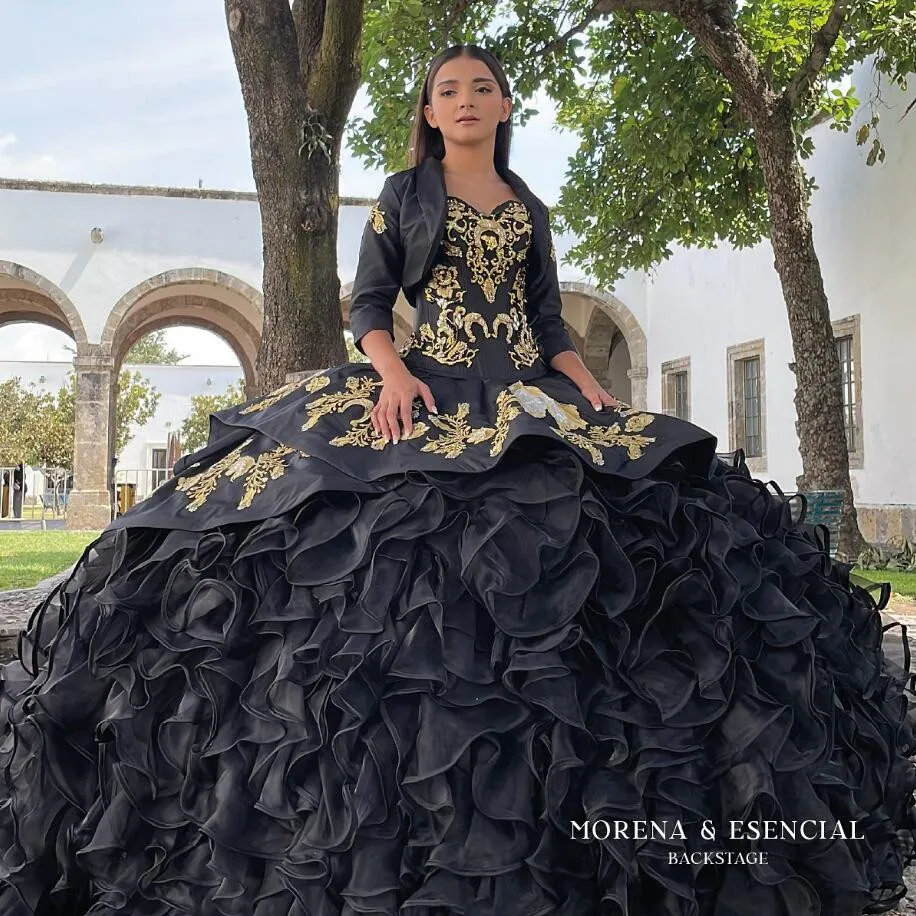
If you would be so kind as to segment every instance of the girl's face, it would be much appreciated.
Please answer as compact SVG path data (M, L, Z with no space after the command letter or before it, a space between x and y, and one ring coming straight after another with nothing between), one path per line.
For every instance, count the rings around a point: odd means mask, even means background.
M499 123L507 121L510 116L512 104L510 98L504 97L493 73L483 61L467 56L459 56L444 63L436 73L429 88L430 102L424 106L424 112L430 127L439 128L446 142L464 145L478 144L494 136Z

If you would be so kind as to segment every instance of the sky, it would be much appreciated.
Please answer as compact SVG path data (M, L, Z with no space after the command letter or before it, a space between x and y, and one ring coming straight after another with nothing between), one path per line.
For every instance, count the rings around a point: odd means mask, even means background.
M0 0L0 177L196 187L254 191L245 113L226 26L222 0L158 0L151 4L131 0ZM512 166L548 203L558 197L567 159L575 150L575 138L555 125L550 103L540 98L534 103L542 112L513 134ZM34 324L0 327L0 352L14 359L70 359L72 342L61 333ZM169 330L169 340L194 363L235 364L233 352L209 332L184 328ZM367 168L345 150L341 165L341 195L376 196L385 173ZM358 94L351 115L368 116L363 91Z

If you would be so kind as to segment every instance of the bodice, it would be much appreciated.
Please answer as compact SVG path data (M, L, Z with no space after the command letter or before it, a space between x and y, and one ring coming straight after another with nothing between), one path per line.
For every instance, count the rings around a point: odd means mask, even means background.
M526 264L532 241L532 222L527 206L519 200L506 200L488 214L482 213L462 199L449 195L443 238L428 277L416 292L414 330L399 352L408 367L443 375L499 380L536 378L547 371L530 327L526 296Z

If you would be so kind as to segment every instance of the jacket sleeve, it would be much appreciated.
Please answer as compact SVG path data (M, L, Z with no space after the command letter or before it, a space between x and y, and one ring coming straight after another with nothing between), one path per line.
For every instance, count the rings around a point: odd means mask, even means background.
M393 308L401 287L404 255L400 240L399 216L400 201L389 177L384 184L377 201L370 210L362 237L356 274L351 292L349 315L350 328L356 348L365 355L359 340L370 330L381 329L388 331L394 341Z
M577 352L574 344L567 331L561 316L562 304L559 285L555 248L549 225L549 212L547 207L541 203L548 234L549 252L545 263L539 263L540 259L536 254L528 268L533 271L526 285L526 292L529 304L528 310L530 325L544 361L549 365L551 359L559 353L569 350Z

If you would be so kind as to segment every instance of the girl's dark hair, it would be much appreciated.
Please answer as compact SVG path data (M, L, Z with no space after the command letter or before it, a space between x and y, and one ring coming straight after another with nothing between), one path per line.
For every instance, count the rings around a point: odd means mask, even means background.
M440 129L429 126L424 113L424 106L430 103L430 88L440 67L448 61L459 56L473 57L485 63L492 73L504 97L511 97L510 87L501 63L489 50L473 44L460 44L449 47L432 60L418 98L409 142L408 167L414 167L431 156L442 159L445 153L444 141ZM498 173L504 176L508 170L509 156L511 141L511 116L507 121L498 123L494 149L494 164Z

